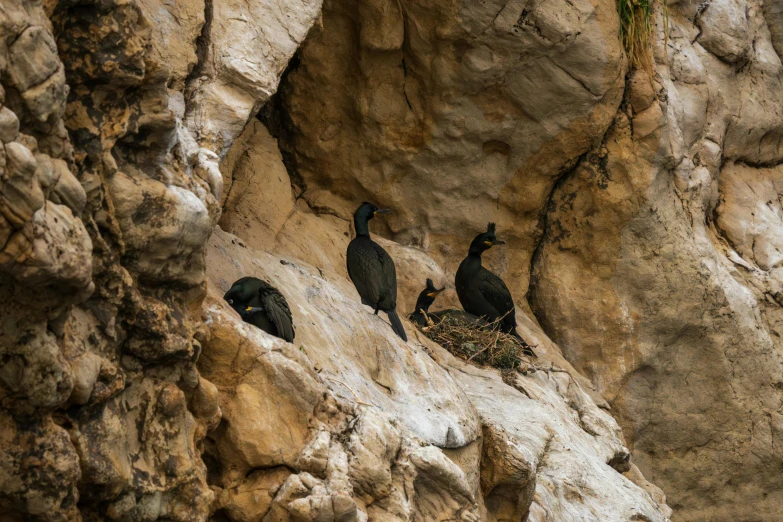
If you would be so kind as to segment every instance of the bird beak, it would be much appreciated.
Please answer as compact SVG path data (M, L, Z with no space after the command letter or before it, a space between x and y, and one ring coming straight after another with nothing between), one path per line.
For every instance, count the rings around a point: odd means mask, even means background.
M438 294L438 292L431 292L427 294L428 297L435 298Z
M390 211L390 209L379 209L374 212L374 216L376 214L389 213Z
M497 239L492 243L495 245L502 245L507 243L503 240Z
M251 313L264 310L262 309L264 308L257 307L253 307L249 306L244 309L244 313Z

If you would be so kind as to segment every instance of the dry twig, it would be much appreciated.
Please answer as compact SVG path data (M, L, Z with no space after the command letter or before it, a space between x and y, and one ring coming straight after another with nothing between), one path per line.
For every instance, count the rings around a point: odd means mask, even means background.
M347 388L354 396L358 404L368 406L375 406L372 404L368 403L361 400L358 395L349 385L342 381L328 376L322 376L325 378L334 382L341 384Z
M503 317L489 323L476 324L454 317L447 315L436 322L432 322L431 317L425 316L428 326L419 327L424 335L445 348L454 355L471 362L482 365L487 365L502 369L517 369L524 364L525 349L531 349L526 343L522 342L512 335L500 331L499 324Z

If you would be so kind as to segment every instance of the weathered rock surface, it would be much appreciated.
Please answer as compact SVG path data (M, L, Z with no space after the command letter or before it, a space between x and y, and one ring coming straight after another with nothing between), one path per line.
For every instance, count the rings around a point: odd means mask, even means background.
M323 12L323 27L314 28L282 86L276 105L267 108L266 118L288 156L303 198L312 208L325 208L343 218L349 217L359 201L367 199L396 211L379 226L387 236L405 244L424 247L450 274L455 271L473 236L494 220L510 244L499 263L513 291L521 297L527 290L530 259L539 235L539 218L558 176L603 137L622 99L625 65L619 40L615 2L607 0L582 0L574 2L503 2L326 0Z
M280 77L289 61L318 17L321 7L321 0L275 1L271 2L231 0L218 2L206 1L206 33L199 44L200 60L187 91L188 99L185 123L200 145L223 156L248 122L276 90Z
M224 6L217 16L205 11L205 3L146 0L90 1L4 1L0 18L0 302L0 439L0 520L206 520L214 509L214 496L201 455L207 430L215 428L221 417L216 386L200 376L195 365L208 331L201 318L201 303L205 295L204 247L221 211L222 181L218 168L220 150L201 147L194 129L187 129L186 112L197 109L192 94L196 68L201 79L218 73L206 66L199 48L223 37L217 30L221 20L241 15L242 5ZM276 35L270 35L266 51L275 51L274 66L256 76L275 86L295 43L276 44ZM311 23L319 5L301 10L302 19ZM249 108L264 101L271 91L258 90ZM308 29L300 22L300 40ZM268 58L258 53L258 64Z
M681 520L774 519L781 509L774 468L783 456L773 444L780 425L780 255L780 164L783 159L783 100L779 3L751 0L671 3L666 36L660 12L653 27L655 76L634 70L623 80L625 66L607 34L617 29L613 3L570 4L565 8L549 2L484 4L347 1L334 0L324 4L323 28L314 29L282 84L277 98L261 116L278 139L294 186L295 212L317 214L323 221L348 218L358 202L367 199L394 209L396 214L373 223L374 230L405 245L420 247L442 266L445 282L461 259L469 239L493 219L512 247L489 255L488 264L504 276L518 299L527 292L537 320L575 366L589 377L616 411L642 472L667 491ZM288 254L287 238L277 236L263 247ZM412 300L421 284L403 280L404 293ZM301 259L325 268L310 245ZM243 230L224 223L244 238Z
M665 521L671 514L662 485L680 521L776 520L783 507L778 478L780 465L783 296L783 12L778 2L754 0L669 1L668 36L659 11L653 29L655 75L629 70L620 45L615 3L609 0L460 2L449 0L308 0L287 2L183 0L8 0L0 15L0 520L228 521L393 520ZM493 220L508 245L488 252L484 261L505 278L517 300L520 330L541 358L523 372L501 373L457 360L406 324L411 342L402 344L385 321L360 304L345 271L344 250L353 233L349 216L363 199L395 210L371 226L398 266L400 312L409 313L427 277L448 288L435 307L457 306L451 280L472 236ZM296 344L286 344L242 322L220 297L234 279L249 273L267 278L286 294L295 316Z
M542 325L578 369L590 377L618 415L636 462L648 478L665 489L678 520L776 519L783 507L774 476L783 456L775 442L783 425L780 390L781 376L777 270L780 263L780 163L783 159L783 68L775 47L780 26L773 24L776 10L759 2L714 1L697 10L695 3L681 2L670 6L668 47L656 47L655 100L643 95L650 87L631 83L627 102L600 148L585 157L554 193L542 246L534 263L532 305Z
M553 344L539 331L522 329L528 340L540 339L541 370L525 375L515 373L503 376L496 370L481 370L456 359L408 326L411 343L402 343L385 321L360 304L350 283L341 275L317 269L309 264L249 248L243 241L217 229L210 241L207 263L211 289L206 304L206 321L212 333L198 364L202 374L218 386L223 422L208 438L207 460L214 463L219 486L219 505L229 520L520 520L542 521L667 520L651 497L619 472L628 469L628 455L617 423L594 403ZM296 342L290 345L242 322L220 297L236 277L252 273L282 288L295 316ZM600 490L585 486L592 483L605 485Z

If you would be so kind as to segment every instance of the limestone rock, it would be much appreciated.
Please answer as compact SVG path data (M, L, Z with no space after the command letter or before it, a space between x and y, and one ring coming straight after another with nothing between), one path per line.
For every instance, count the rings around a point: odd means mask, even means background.
M620 113L603 143L564 178L552 196L543 243L534 261L531 304L540 323L574 365L592 380L611 405L628 441L635 463L649 479L665 491L677 519L723 521L741 518L774 518L781 504L767 492L776 489L767 470L782 458L773 440L780 428L778 387L783 370L777 358L780 309L777 300L779 194L777 165L781 160L783 71L761 1L704 3L701 14L695 1L672 4L669 14L669 46L656 46L656 101L645 111ZM764 426L763 434L745 435L748 426ZM753 493L738 485L754 483Z
M447 272L454 273L472 238L494 220L510 245L495 264L520 299L527 291L529 261L538 238L540 210L559 175L605 133L621 100L625 65L618 39L614 1L447 3L435 1L388 3L363 0L325 2L322 28L316 27L300 50L299 60L283 82L276 103L264 109L265 118L300 179L295 180L311 208L326 208L346 220L363 199L395 211L376 226L381 234L400 243L424 247ZM378 30L381 18L390 25Z
M0 500L0 511L6 519L16 521L31 518L66 522L80 517L77 505L79 494L75 486L80 477L80 469L78 459L66 432L49 420L32 424L16 422L13 418L3 412L0 433L0 483L3 494Z
M210 233L212 222L207 208L199 198L188 190L141 176L130 176L119 171L111 180L110 194L114 202L118 223L121 229L132 269L153 281L178 280L194 284L200 282L204 268L201 250Z
M170 70L170 88L179 92L184 88L186 79L198 62L197 49L197 40L200 35L205 22L205 4L204 0L191 1L174 4L159 0L140 0L138 4L145 17L150 23L151 36L150 41L154 51L154 58Z
M477 369L458 360L420 335L412 336L405 351L396 348L401 343L385 323L341 294L353 291L342 275L318 272L301 262L277 261L218 230L211 240L207 263L210 283L221 287L208 301L205 318L213 334L199 362L202 373L219 386L225 421L209 439L220 474L221 504L232 520L305 520L356 520L418 517L426 520L460 512L467 521L529 516L536 520L589 520L592 513L601 513L601 520L667 520L654 500L613 468L628 469L628 455L618 424L592 401L581 378L570 376L573 371L551 344L538 350L554 371L533 368L527 377ZM297 329L296 347L242 322L220 297L231 269L269 278L287 295ZM407 263L418 272L434 262L421 253ZM544 334L521 326L519 331L532 342ZM581 487L588 482L605 484L602 494ZM562 484L579 491L578 495L562 494ZM372 347L384 343L385 351L372 355ZM415 378L417 390L400 384ZM251 490L258 500L250 505L247 499ZM448 427L445 438L436 427ZM285 426L280 434L268 430ZM339 309L350 313L324 314Z
M744 58L750 49L749 26L746 14L746 3L738 0L711 0L706 6L698 21L701 29L699 41L706 49L727 62L734 63Z
M99 377L100 371L103 364L102 358L93 352L87 351L78 359L71 362L71 366L74 376L74 383L70 398L70 402L79 405L85 404L89 401Z
M59 171L57 177L57 181L53 188L54 193L57 201L69 207L75 215L80 215L86 205L86 194L83 187L76 178L70 171L62 160L54 160L54 168Z
M779 3L771 2L764 2L762 6L774 47L777 51L778 56L783 56L783 7Z
M61 65L57 54L56 44L51 33L43 27L37 26L31 26L24 30L8 48L9 66L7 72L14 87L21 93L41 84L56 72Z
M168 98L184 99L185 81L196 59L196 40L204 20L204 7L193 2L159 5L169 18L154 10L155 2L5 2L0 20L0 175L0 409L1 425L0 520L207 520L214 498L201 455L206 434L221 419L216 388L194 368L206 330L201 319L204 244L219 215L220 180L214 176L218 155L178 140L185 109L176 115ZM147 15L189 26L181 35L172 24L151 32ZM162 38L167 29L184 43L178 48Z
M218 501L230 519L237 522L252 522L267 512L277 492L285 481L292 474L285 466L268 470L253 471L243 482L240 486L230 490L225 490Z
M721 202L716 211L718 217L717 224L732 247L747 261L765 271L773 270L783 264L783 210L780 203L780 195L783 191L783 168L759 169L734 164L725 166L721 171L720 184Z
M73 215L68 207L49 202L32 216L28 226L13 234L0 255L0 269L15 279L17 284L30 285L39 289L38 295L19 296L28 303L38 299L40 304L50 304L48 296L53 295L63 300L60 305L70 302L78 302L89 296L93 289L91 266L92 243L81 221Z
M238 521L499 520L562 521L775 520L779 513L781 347L783 332L783 240L780 236L783 146L783 35L779 2L755 0L671 0L667 20L656 3L650 28L655 73L628 69L618 36L617 3L609 0L448 2L444 0L335 0L261 1L49 0L3 2L0 29L0 520ZM506 279L516 300L520 333L540 356L516 372L500 372L459 361L406 324L411 341L403 344L358 298L345 272L345 248L352 235L350 215L363 199L395 210L371 229L397 262L400 313L409 312L427 277L448 288L435 308L457 305L450 281L473 236L494 220L507 247L489 251L484 262ZM295 345L270 337L242 321L220 297L235 278L256 274L279 286L291 304L297 335Z
M2 107L0 110L0 141L5 142L10 142L15 140L18 134L19 128L19 121L15 113L6 107Z
M6 219L19 226L32 220L32 216L43 206L44 198L39 181L35 176L37 165L34 155L29 149L19 142L6 143L5 149L7 180L2 184L3 208L3 213Z
M224 156L247 122L276 90L282 72L315 21L321 7L321 0L274 3L256 1L233 1L208 3L210 7L208 31L204 38L204 55L197 70L199 78L192 86L192 95L187 113L187 126L202 145Z
M292 309L296 334L295 345L303 348L314 365L325 375L344 382L367 402L373 403L408 420L419 437L433 444L444 447L462 446L477 436L479 428L471 414L471 408L464 395L448 378L444 380L442 372L426 353L394 338L390 327L382 317L366 312L370 309L361 304L350 281L330 273L322 274L313 267L242 246L228 234L216 229L211 239L207 259L210 280L218 296L223 294L236 279L249 274L261 277L280 289ZM299 320L299 310L307 311L304 320ZM343 386L340 393L350 396L351 392ZM333 312L338 306L341 313Z
M327 271L335 272L347 277L345 254L349 242L355 233L350 222L326 213L319 214L300 200L294 201L295 190L283 163L276 141L270 137L265 126L255 120L248 127L229 152L222 165L227 188L227 194L220 223L222 229L240 237L239 241L251 248L271 251L307 262ZM439 287L447 286L447 291L439 296L436 308L458 306L457 296L453 288L453 277L447 276L441 267L419 249L404 246L375 235L375 240L389 252L395 260L398 280L398 310L404 313L412 312L419 293L424 287L427 278L432 278ZM383 219L379 218L371 223L372 232L383 228Z
M296 363L301 354L285 343L276 349L272 339L249 325L236 321L221 302L222 298L214 296L210 298L211 313L207 320L212 334L199 365L202 374L217 386L224 420L212 437L223 470L221 480L223 487L234 487L253 468L281 466L292 466L305 445L309 418L321 398L312 370ZM250 424L246 423L250 419L256 419ZM282 432L280 426L287 426Z
M251 248L261 249L270 248L274 243L283 226L294 211L295 207L290 178L283 164L276 141L269 135L268 131L258 120L254 118L230 150L240 158L227 158L223 166L224 185L227 189L222 203L225 209L220 220L221 227L243 237Z

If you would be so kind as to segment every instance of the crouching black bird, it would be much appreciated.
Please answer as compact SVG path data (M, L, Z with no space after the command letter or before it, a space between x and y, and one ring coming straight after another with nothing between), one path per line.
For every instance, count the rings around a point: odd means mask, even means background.
M415 311L409 317L410 320L420 326L428 326L425 317L425 313L435 324L447 318L464 324L482 328L490 325L484 319L460 310L454 309L449 309L437 311L430 311L429 308L433 303L438 294L442 292L445 288L437 289L431 279L426 279L426 287L420 294L417 300Z
M489 223L486 232L476 236L470 246L468 255L462 262L457 271L455 280L456 290L460 301L465 311L485 319L490 322L499 321L500 330L510 334L517 338L526 346L526 344L516 330L515 310L512 296L502 279L482 266L481 254L495 245L506 243L495 236L495 223ZM530 354L535 355L530 349Z
M276 288L262 280L255 277L243 277L235 282L230 289L224 296L229 305L237 311L244 321L257 327L270 334L292 343L295 335L291 311L285 298Z
M387 313L393 330L400 338L407 341L407 336L396 310L397 287L395 266L393 260L385 250L370 238L369 229L369 222L376 214L390 212L386 209L379 209L373 204L365 202L354 212L354 224L356 232L356 236L349 244L347 251L347 267L349 275L359 294L363 304L373 307L377 316L379 309Z
M426 287L419 295L415 307L415 311L409 315L409 319L420 326L427 326L427 322L424 314L426 313L429 318L430 315L429 308L433 303L438 294L446 288L436 289L432 280L428 278L426 281Z

